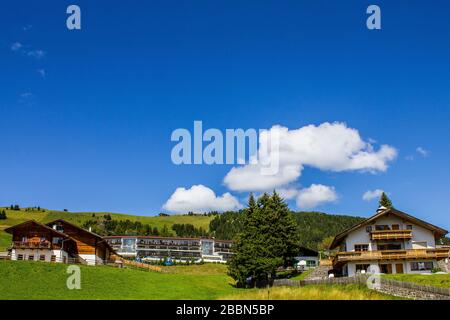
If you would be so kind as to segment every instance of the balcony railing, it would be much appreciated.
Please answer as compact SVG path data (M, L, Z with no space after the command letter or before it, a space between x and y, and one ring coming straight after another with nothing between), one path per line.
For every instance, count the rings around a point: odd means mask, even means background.
M406 239L412 239L412 231L410 230L375 230L371 232L371 239L374 240L387 240Z
M14 241L12 245L13 248L33 249L50 249L51 247L51 243L48 241Z
M392 260L415 259L441 259L449 257L449 249L413 249L411 250L382 250L372 251L350 252L342 252L338 253L333 262L334 263L342 262L359 261L382 260Z

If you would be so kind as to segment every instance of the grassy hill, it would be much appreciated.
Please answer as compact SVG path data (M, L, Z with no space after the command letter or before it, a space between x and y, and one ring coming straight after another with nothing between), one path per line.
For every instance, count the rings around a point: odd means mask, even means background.
M6 211L7 220L0 220L0 251L5 251L11 242L11 238L9 234L5 233L3 230L8 227L31 219L45 223L58 219L63 219L75 224L81 226L88 221L98 223L105 219L105 216L110 216L112 220L119 221L123 221L128 220L132 222L139 222L161 230L165 227L171 235L177 235L172 229L173 224L188 224L207 231L210 235L220 239L233 239L237 233L241 231L244 227L241 220L242 212L226 212L219 215L213 215L209 216L201 215L182 215L160 216L140 216L106 212L72 212L43 209L29 208L23 208L19 210L1 209ZM299 226L301 245L313 249L320 249L323 245L324 240L329 242L332 237L349 227L351 227L364 219L359 217L340 215L333 215L317 212L293 212L295 218Z
M129 269L122 269L106 266L89 267L80 265L81 277L81 290L69 290L66 285L67 277L67 265L52 263L24 261L0 261L0 300L13 299L103 299L113 300L140 299L149 299L153 300L164 299L190 299L194 300L215 299L268 299L268 289L238 289L232 286L232 279L226 276L226 265L208 264L193 266L185 266L165 267L161 273ZM360 299L391 299L389 297L359 286L310 286L299 288L271 288L269 294L270 299L341 299L345 300Z
M123 220L138 221L147 224L162 230L165 224L171 232L175 234L171 229L172 225L176 223L181 224L191 224L198 228L201 227L208 230L212 217L197 215L192 216L186 215L156 216L140 216L114 213L104 212L73 212L59 211L43 209L39 211L36 209L27 211L24 209L18 210L20 211L6 209L7 220L0 220L0 251L4 251L10 245L11 239L10 235L2 231L7 227L12 226L31 219L45 223L58 219L62 219L81 226L85 221L93 219L93 215L98 218L104 215L110 215L113 220Z

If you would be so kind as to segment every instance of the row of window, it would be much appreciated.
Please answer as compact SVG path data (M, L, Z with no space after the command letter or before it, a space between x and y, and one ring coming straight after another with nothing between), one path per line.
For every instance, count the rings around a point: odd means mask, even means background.
M394 224L390 226L388 225L380 225L370 226L366 226L366 231L368 232L372 232L373 228L373 226L376 231L396 230L400 230L400 225L398 224ZM406 225L406 230L412 230L413 226L411 225Z
M35 255L31 254L26 256L27 255L19 254L17 256L17 260L24 260L35 261L35 257ZM39 261L49 261L46 259L46 255L38 255L40 256L36 256L36 258L38 258ZM55 262L56 260L56 255L51 255L50 260L51 262Z
M410 263L410 267L411 271L431 271L433 268L433 262L429 261L427 262L412 262ZM364 270L365 271L367 272L370 266L369 264L356 264L356 272L358 273ZM386 273L390 273L389 270L388 272L384 272ZM380 271L383 272L383 270Z
M156 244L169 245L181 245L200 246L200 242L197 240L177 240L155 239L139 239L137 243L139 244L158 245ZM122 239L118 238L114 239L108 239L107 242L112 245L118 245L122 243ZM231 247L231 243L227 243L215 242L214 246L217 247L222 247L227 248ZM134 239L124 239L124 245L134 245L135 242Z
M404 249L401 243L378 243L377 246L377 250L381 251L390 250L400 250ZM413 241L412 244L412 249L418 249L427 248L427 242L425 241ZM355 244L353 249L357 252L365 251L369 251L369 244Z

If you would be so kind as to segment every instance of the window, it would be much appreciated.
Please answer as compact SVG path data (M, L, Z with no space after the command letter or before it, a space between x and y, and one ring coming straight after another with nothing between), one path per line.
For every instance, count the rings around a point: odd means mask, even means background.
M406 229L408 230L412 230L413 229L412 225L406 225Z
M29 255L28 258L28 260L33 261L34 261L34 255Z
M23 254L18 254L17 259L18 260L23 260L24 258Z
M51 262L55 262L56 260L56 255L52 255L51 258Z
M412 249L426 249L427 247L427 242L425 241L413 241L412 244Z
M45 261L45 255L40 255L39 258L40 261Z
M392 230L399 230L400 228L401 227L397 224L393 224L392 226Z
M401 243L379 243L377 247L378 250L401 250L402 248L402 247Z
M62 238L60 237L55 237L52 239L52 243L55 244L60 244L62 240Z
M363 270L366 272L367 272L370 266L369 264L356 264L356 273L361 273L362 269Z
M433 262L412 262L411 265L411 271L431 271L433 268Z
M387 225L376 225L375 228L375 230L381 231L386 230L390 230L389 226Z
M372 230L372 226L366 226L366 232L370 233Z
M306 262L306 266L309 267L315 267L316 265L316 261L314 260L307 260Z
M355 247L355 251L368 251L368 249L369 245L367 244L355 244L354 249Z

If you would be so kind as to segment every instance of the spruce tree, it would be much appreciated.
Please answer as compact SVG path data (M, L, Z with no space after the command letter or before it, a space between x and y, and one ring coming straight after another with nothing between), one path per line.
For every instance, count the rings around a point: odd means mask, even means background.
M286 205L275 191L271 197L266 192L256 202L252 194L249 198L248 207L244 210L243 225L243 231L236 237L233 249L234 254L229 263L229 275L236 280L238 286L245 286L247 280L250 276L253 281L260 281L275 277L276 269L281 266L285 266L291 263L298 250L297 225L291 213Z
M392 202L386 194L387 193L383 192L380 198L379 205L382 206L383 206L389 209L392 208L394 208L392 204Z

